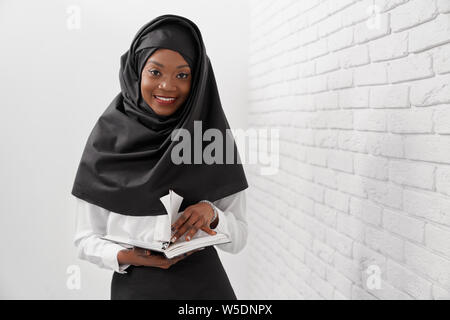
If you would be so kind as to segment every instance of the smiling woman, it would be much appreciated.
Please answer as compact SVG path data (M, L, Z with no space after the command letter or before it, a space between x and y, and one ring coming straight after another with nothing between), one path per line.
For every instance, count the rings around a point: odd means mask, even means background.
M179 109L188 98L191 86L191 71L189 65L182 56L178 52L168 49L159 49L151 55L142 71L141 78L141 93L144 100L152 109L156 114L164 116L169 116Z
M169 259L142 248L126 248L102 238L103 236L122 237L144 242L157 243L161 232L172 227L174 238L190 241L200 230L212 235L220 232L227 235L230 242L216 246L227 252L238 253L245 245L247 237L247 224L245 214L245 190L248 186L242 164L238 161L178 164L172 161L171 154L177 143L171 139L172 132L180 128L192 136L197 130L196 123L201 123L200 130L205 129L206 136L212 130L219 136L225 136L230 128L221 104L211 63L207 55L200 31L193 22L180 16L165 15L152 20L138 31L128 51L122 55L119 75L121 91L100 117L87 141L71 193L78 198L77 227L74 243L78 248L79 257L115 271L111 281L111 299L237 299L214 246L207 246L204 250L194 251ZM168 213L160 200L171 189L184 198L179 210L185 212L170 226L165 219ZM239 159L234 139L222 155L227 159L230 154ZM202 150L194 142L194 158L202 157Z

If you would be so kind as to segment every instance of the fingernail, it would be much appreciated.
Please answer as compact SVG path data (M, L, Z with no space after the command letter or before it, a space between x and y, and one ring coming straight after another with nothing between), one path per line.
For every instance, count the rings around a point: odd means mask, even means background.
M190 236L186 236L186 240L189 241L190 240Z
M170 241L173 243L175 242L177 238L175 237L177 236L173 236Z

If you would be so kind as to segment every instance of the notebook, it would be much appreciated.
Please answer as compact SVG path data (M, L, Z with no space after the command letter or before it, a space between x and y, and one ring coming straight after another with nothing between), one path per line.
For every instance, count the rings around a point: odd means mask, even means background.
M196 234L192 237L190 241L185 241L185 234L180 237L175 243L170 243L170 239L173 234L170 229L170 227L181 215L184 211L178 212L181 205L183 198L177 194L171 189L168 194L160 198L167 212L167 217L163 226L155 230L155 236L152 242L146 242L113 235L106 235L101 238L103 239L124 245L126 247L131 248L134 246L156 251L164 254L169 259L193 250L202 248L213 245L232 242L227 235L219 232L215 235L210 235L202 230L198 230Z

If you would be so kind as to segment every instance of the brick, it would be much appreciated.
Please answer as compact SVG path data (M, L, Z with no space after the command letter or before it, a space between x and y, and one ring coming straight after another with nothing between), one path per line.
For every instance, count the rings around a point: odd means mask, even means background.
M314 60L316 63L316 74L320 74L332 71L339 69L340 66L338 57L332 54L329 54Z
M326 166L327 158L327 153L325 149L313 148L308 148L307 153L307 155L308 163L317 165L322 166Z
M329 300L333 299L333 289L332 285L320 278L314 274L312 274L311 277L311 281L312 285L323 298Z
M381 224L382 207L378 205L374 204L369 201L352 197L350 200L350 214L367 223L378 226Z
M431 54L426 52L419 54L412 54L407 57L390 61L386 63L388 77L389 82L394 83L415 80L425 78L432 77L434 74L432 66L432 61Z
M358 45L341 50L337 53L339 56L340 61L340 65L342 68L346 68L364 65L370 62L368 46L365 44L361 44L363 45Z
M367 85L373 85L386 84L388 83L387 72L387 67L385 62L379 62L377 63L373 63L356 68L354 72L354 84L358 86Z
M323 129L328 128L328 121L330 117L331 112L329 111L317 111L310 117L309 126L314 129L323 128Z
M336 227L336 210L332 209L327 206L319 204L315 204L315 216L325 224L332 227Z
M343 109L366 108L369 106L369 89L364 87L358 87L356 88L351 88L339 90L339 106Z
M328 16L324 22L319 24L318 27L318 33L320 37L322 37L326 36L335 31L336 31L342 27L342 18L340 14L333 14L335 15Z
M386 86L378 86L370 88L370 108L409 108L409 87L406 85L388 85Z
M385 110L376 110L370 109L372 110L354 110L354 129L362 131L378 131L383 132L387 130L387 118Z
M339 108L338 103L338 93L336 92L323 92L325 93L321 93L314 95L314 104L317 110L324 110L337 109Z
M446 260L439 256L435 254L429 252L423 248L419 246L406 242L405 245L405 252L406 264L411 267L416 271L440 283L444 288L449 289L450 287L450 273L447 271L450 270L450 261Z
M326 228L326 241L327 245L335 249L341 254L345 256L350 257L352 253L352 248L353 240L349 237L343 234L338 232L334 229L330 228Z
M327 189L325 192L325 204L330 207L338 210L342 212L348 212L349 204L349 196L338 191Z
M351 28L343 28L332 35L332 36L328 37L328 47L330 51L335 51L340 50L344 48L349 47L353 44L353 29Z
M314 182L335 189L337 188L337 185L335 173L333 170L325 168L316 167L315 169L314 167Z
M431 299L432 286L431 282L420 277L420 276L394 261L388 259L387 264L387 280L394 286L409 294L413 297L417 299Z
M439 14L434 20L420 25L414 28L409 31L409 52L415 52L422 51L430 48L450 41L450 14Z
M432 51L433 61L433 65L434 71L438 74L446 73L450 72L450 44L446 44L438 47Z
M405 156L410 159L438 162L446 163L450 163L450 136L424 135L414 135L412 136L406 136L404 140Z
M334 253L334 249L318 240L314 240L313 245L313 251L314 255L318 257L323 261L328 264L331 264L333 261Z
M362 178L358 176L355 176L350 174L339 172L336 177L337 177L338 190L357 196L362 198L366 198L367 194L364 187L364 182Z
M411 0L405 4L394 9L390 11L391 19L391 27L393 32L397 32L404 29L409 28L429 20L433 18L436 15L437 9L434 1Z
M298 193L306 196L314 200L319 202L323 202L323 187L314 184L306 181L302 181L301 183L295 185L294 187L298 192Z
M362 242L364 239L364 233L365 227L363 223L357 219L350 215L338 212L337 215L337 230L343 233L353 239Z
M316 274L321 278L323 279L325 278L326 270L326 264L317 257L311 253L307 251L305 255L306 265Z
M393 210L385 209L383 213L383 227L391 232L395 233L401 236L419 243L423 243L424 235L425 224L423 221L416 218L407 216L403 213L397 213Z
M450 2L447 0L437 0L437 6L439 10L440 13L450 13Z
M400 184L419 188L432 190L434 186L434 175L435 167L432 165L415 162L399 161L393 160L389 162L389 180Z
M425 243L426 247L441 253L444 255L450 260L450 229L443 227L438 227L432 224L427 224L425 227Z
M388 123L389 131L395 133L431 133L433 129L433 110L424 110L408 109L406 110L400 110L398 111L394 110L389 113L388 119Z
M320 39L316 41L307 45L307 56L309 60L319 57L328 53L327 44L326 39Z
M357 2L341 11L342 15L346 19L343 19L343 26L353 25L354 24L361 21L365 20L370 17L368 16L372 13L368 12L367 8L373 5L373 0L363 0Z
M402 188L395 185L391 183L385 182L380 181L368 178L363 178L364 189L367 193L369 199L377 203L393 208L397 208L397 209L402 207L402 192L403 192Z
M380 8L380 12L383 12L388 11L394 8L407 2L409 0L375 0L374 3L374 5Z
M371 248L380 252L384 255L388 256L400 261L403 260L404 242L401 238L394 236L387 231L376 228L370 226L366 226L365 233L365 243Z
M356 154L354 157L354 162L355 174L363 176L380 180L387 180L388 176L388 160L384 158L380 157L376 157L372 155Z
M351 111L347 110L335 110L337 111L332 110L334 111L329 111L327 114L327 127L333 129L351 129L353 125L353 115Z
M314 145L324 148L335 148L337 145L337 138L335 134L330 130L317 130L314 137Z
M334 71L328 74L328 88L333 90L351 87L353 84L353 70L349 69L339 69L341 70Z
M338 253L335 254L334 266L336 269L338 271L351 280L355 283L357 284L361 284L361 269L358 262L349 258L346 257Z
M331 284L339 291L339 293L349 298L351 297L352 287L352 281L333 268L328 266L327 265L326 272L326 280Z
M433 115L434 129L435 132L441 134L450 134L450 104L445 104L447 105L442 105L442 108L436 108Z
M326 80L327 76L326 74L324 75L319 75L311 77L308 78L308 93L315 93L325 91L327 90L327 82Z
M350 152L340 151L329 151L328 156L328 166L329 168L347 172L352 173L353 171L353 157L351 153Z
M450 195L450 167L438 167L436 170L436 191L447 195Z
M298 31L298 44L301 46L305 46L305 45L318 40L319 38L317 25L313 25Z
M309 61L302 63L298 64L298 76L304 78L304 77L308 77L314 75L315 75L315 61Z
M432 295L434 300L450 300L450 291L436 285L433 285L432 290Z
M444 197L431 193L417 192L409 190L404 190L403 194L404 198L404 211L413 215L427 219L434 222L450 226L450 201L448 198Z
M387 36L370 42L369 45L370 58L372 62L376 62L380 61L389 60L406 56L408 53L407 43L408 39L408 33L404 32L405 33L394 33Z
M362 152L364 153L368 151L366 151L367 139L367 134L362 132L352 131L340 131L338 134L338 145L339 149L350 151L358 152Z

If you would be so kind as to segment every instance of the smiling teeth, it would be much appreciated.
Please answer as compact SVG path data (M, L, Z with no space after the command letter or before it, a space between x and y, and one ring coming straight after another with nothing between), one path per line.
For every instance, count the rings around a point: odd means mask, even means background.
M163 101L172 101L176 99L174 98L166 98L158 96L156 96L157 98Z

